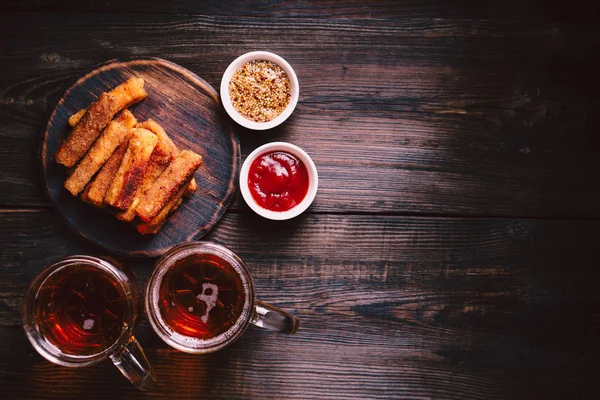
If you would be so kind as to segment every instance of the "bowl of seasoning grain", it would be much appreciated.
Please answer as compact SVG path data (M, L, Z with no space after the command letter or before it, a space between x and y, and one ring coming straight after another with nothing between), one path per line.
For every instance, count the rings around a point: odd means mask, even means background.
M299 97L299 86L297 77L292 67L282 58L274 53L263 51L256 51L241 55L230 64L223 75L220 88L222 102L226 111L234 121L247 128L255 130L263 130L270 129L284 122L291 114L295 108Z

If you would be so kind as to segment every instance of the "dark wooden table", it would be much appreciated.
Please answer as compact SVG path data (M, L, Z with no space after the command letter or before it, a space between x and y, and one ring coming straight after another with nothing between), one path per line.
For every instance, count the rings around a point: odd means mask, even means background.
M377 2L371 0L273 1L209 1L175 0L155 2L9 0L2 3L0 17L0 398L115 398L394 399L598 399L600 340L600 270L598 262L600 208L599 49L598 7L591 2L453 1L440 0ZM159 376L160 384L149 394L138 393L109 362L89 368L69 369L50 364L35 352L22 331L20 307L27 284L48 262L73 253L105 254L70 231L52 209L41 187L37 149L51 104L74 79L107 59L135 56L159 56L189 68L218 89L222 72L237 55L259 49L279 53L295 67L302 87L298 107L286 124L266 133L238 130L244 157L257 146L276 139L295 143L311 154L320 171L320 190L312 207L298 219L280 223L265 221L251 212L238 194L222 220L206 238L236 250L249 264L261 299L291 311L303 321L296 336L279 335L252 328L230 348L203 357L176 352L157 338L145 320L136 332ZM143 285L154 260L126 260Z

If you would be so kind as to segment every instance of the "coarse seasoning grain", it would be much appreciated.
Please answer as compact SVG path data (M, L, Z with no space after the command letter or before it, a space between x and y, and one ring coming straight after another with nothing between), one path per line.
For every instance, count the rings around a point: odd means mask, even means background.
M275 118L283 112L290 101L291 95L289 78L283 69L275 63L264 60L255 60L245 64L234 73L229 83L229 92L232 104L236 111L248 119L257 122L268 122Z

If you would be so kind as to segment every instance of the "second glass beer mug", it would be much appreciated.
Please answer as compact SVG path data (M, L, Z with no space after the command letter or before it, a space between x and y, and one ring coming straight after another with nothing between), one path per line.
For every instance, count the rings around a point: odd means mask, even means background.
M174 348L189 353L206 353L218 350L228 345L241 336L249 324L285 333L295 333L299 326L299 320L290 314L255 299L254 285L248 269L241 259L234 253L225 247L207 242L193 242L174 247L159 260L146 287L145 305L149 321L157 334L168 344Z

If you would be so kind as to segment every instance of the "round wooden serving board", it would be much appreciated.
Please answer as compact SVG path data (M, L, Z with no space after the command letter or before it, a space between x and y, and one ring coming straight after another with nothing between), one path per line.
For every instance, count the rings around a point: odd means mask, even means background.
M71 228L93 242L116 254L130 256L159 256L174 245L202 237L218 222L230 202L237 187L240 162L240 151L238 137L223 109L216 91L206 82L191 72L173 63L157 58L110 61L100 66L78 80L60 98L51 114L45 131L41 148L41 159L45 185L51 200ZM159 123L180 149L189 149L201 155L204 162L195 175L198 186L196 192L175 211L156 235L142 235L131 225L121 221L71 195L63 186L67 175L67 169L55 162L55 154L70 130L67 120L75 112L90 105L103 92L109 91L133 75L144 78L148 97L130 108L139 122L151 118Z

